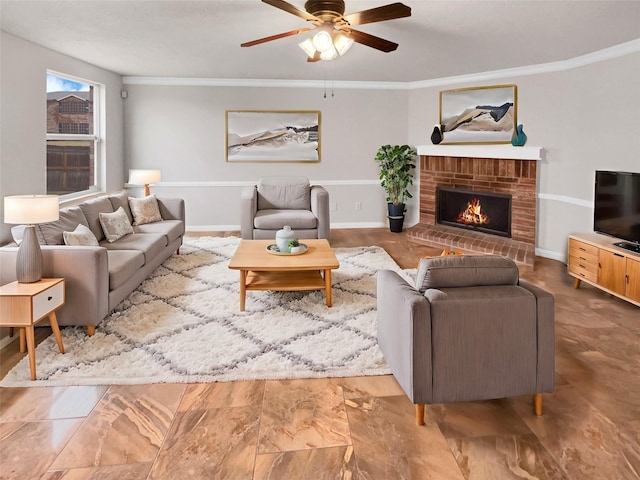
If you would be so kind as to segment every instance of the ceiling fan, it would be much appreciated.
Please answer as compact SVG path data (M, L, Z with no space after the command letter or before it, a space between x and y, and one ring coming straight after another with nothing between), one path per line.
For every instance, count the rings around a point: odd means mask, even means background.
M263 2L297 16L315 26L311 28L302 28L262 38L241 44L241 47L248 47L291 36L311 31L317 31L313 36L299 44L308 57L306 61L313 62L321 60L331 60L342 55L356 42L384 52L390 52L397 49L398 44L357 30L351 27L411 16L411 8L399 2L345 15L345 2L341 0L306 0L304 7L304 11L283 0L262 0Z

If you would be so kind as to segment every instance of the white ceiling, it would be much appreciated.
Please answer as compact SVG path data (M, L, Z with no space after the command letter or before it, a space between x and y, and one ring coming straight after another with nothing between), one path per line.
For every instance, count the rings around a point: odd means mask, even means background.
M396 52L384 53L356 43L344 57L331 62L307 63L305 55L297 46L304 34L242 49L240 43L306 26L303 19L256 0L142 0L0 0L1 27L4 31L123 75L174 77L321 80L326 77L340 81L420 81L566 60L624 43L640 39L640 0L403 0L412 10L412 17L359 26L359 30L399 43ZM394 2L346 0L346 14ZM304 0L290 0L297 7L304 10Z

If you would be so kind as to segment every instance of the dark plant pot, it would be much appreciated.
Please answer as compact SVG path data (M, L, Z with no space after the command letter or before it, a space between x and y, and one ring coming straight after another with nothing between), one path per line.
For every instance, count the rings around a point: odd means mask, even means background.
M392 202L388 202L388 215L396 217L400 216L404 216L405 211L406 212L405 208L405 204L393 204Z
M403 229L404 216L400 216L388 216L389 221L390 231L394 233L401 233Z

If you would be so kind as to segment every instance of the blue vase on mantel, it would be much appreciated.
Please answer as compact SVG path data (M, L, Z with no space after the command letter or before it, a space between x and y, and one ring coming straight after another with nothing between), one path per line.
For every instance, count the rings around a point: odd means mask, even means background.
M524 125L520 124L516 126L516 131L513 136L511 142L513 146L522 146L526 143L527 137L523 130L523 126Z

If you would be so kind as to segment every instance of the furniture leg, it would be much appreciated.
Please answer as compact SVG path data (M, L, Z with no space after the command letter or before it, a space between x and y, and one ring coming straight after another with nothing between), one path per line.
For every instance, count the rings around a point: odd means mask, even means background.
M87 329L88 336L93 336L95 333L95 326L93 325L89 325L88 324Z
M325 288L326 292L326 305L329 307L333 306L332 305L332 293L331 289L332 285L331 275L331 271L332 270L328 269L324 271Z
M176 255L180 255L180 248L178 248L176 252Z
M27 347L29 360L30 370L30 379L35 381L36 377L35 354L34 329L33 325L24 328L26 337Z
M542 394L535 394L534 397L534 406L535 414L538 416L542 415Z
M240 270L240 311L245 311L246 288L247 271L245 270Z
M9 337L13 337L14 333L14 327L9 327Z
M21 327L19 329L19 349L20 353L26 353L26 349L25 328Z
M577 289L579 288L581 283L581 279L577 278L575 278L574 283L574 288Z
M425 404L417 404L415 405L416 413L416 423L421 426L425 424L424 421Z
M51 327L53 331L60 353L65 353L61 335L55 312L51 312L49 315L49 319Z

